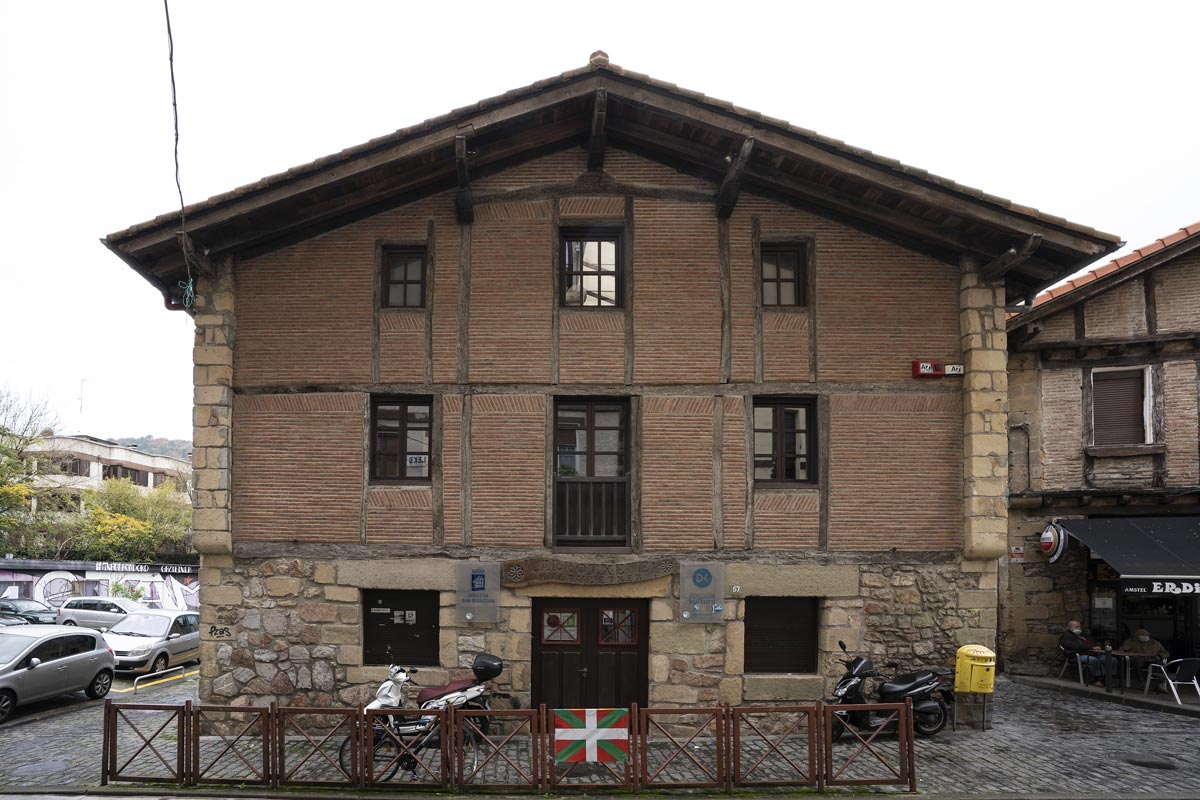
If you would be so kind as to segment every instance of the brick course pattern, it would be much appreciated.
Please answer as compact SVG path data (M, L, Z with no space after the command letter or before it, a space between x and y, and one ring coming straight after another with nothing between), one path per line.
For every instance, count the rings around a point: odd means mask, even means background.
M559 351L559 379L562 384L574 383L618 385L624 383L625 367L625 311L592 309L582 310L563 309L560 316Z
M636 290L633 300L635 340L635 381L651 383L717 383L719 366L721 315L715 220L711 209L705 205L638 199L634 201L636 223L635 250Z
M1167 486L1200 485L1200 438L1198 434L1197 421L1199 417L1197 363L1193 361L1174 361L1164 364L1165 380L1165 414L1167 451L1166 460L1167 474L1165 482Z
M644 548L648 551L683 552L712 549L712 421L714 397L646 397L643 402L642 512Z
M472 461L471 492L471 543L477 546L541 547L544 540L545 521L544 517L546 461L545 399L541 396L521 395L478 395L473 398L471 437Z
M362 394L310 394L302 395L238 395L233 408L237 421L237 433L233 445L233 492L237 499L233 521L234 541L291 541L359 543L361 536L361 516L364 469L364 417L367 397Z
M1154 272L1157 319L1157 331L1161 333L1200 330L1200 252L1193 251L1165 267Z
M722 467L723 543L725 548L731 550L743 549L746 543L745 528L747 473L748 468L745 423L745 401L739 397L726 397L723 401Z
M1084 305L1086 338L1101 338L1141 336L1147 333L1144 287L1141 279L1133 279L1113 288L1089 300Z
M962 441L960 396L945 394L928 396L882 395L836 395L832 397L829 477L830 489L830 548L837 550L954 550L962 545L962 467L957 455Z
M367 494L366 539L367 545L382 544L399 544L432 545L432 490L428 487L395 487L375 486L369 488Z
M1043 371L1041 377L1041 421L1044 489L1076 488L1082 485L1082 386L1083 374L1081 369L1057 369Z
M553 301L552 270L548 263L552 239L549 203L542 202L484 205L478 209L472 232L470 331L470 378L472 382L548 383L550 378L551 305Z
M769 492L757 492L755 496L755 517L754 543L756 549L806 549L813 550L819 548L819 516L820 494L815 490L773 490Z

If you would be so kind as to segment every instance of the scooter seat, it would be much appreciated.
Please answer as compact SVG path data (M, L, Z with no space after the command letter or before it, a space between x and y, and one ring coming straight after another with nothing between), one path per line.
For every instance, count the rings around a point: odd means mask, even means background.
M936 677L933 672L927 670L912 674L895 676L891 681L886 682L879 686L878 693L880 697L887 695L903 695L916 688L927 683Z
M417 696L417 702L419 705L443 695L463 690L475 684L476 680L471 679L452 681L442 686L427 687L421 688Z

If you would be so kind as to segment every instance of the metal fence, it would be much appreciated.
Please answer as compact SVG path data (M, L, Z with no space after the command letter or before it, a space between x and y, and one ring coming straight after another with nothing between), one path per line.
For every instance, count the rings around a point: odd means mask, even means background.
M705 790L719 792L766 787L826 788L853 785L890 785L916 792L911 703L853 706L855 711L869 712L881 725L873 730L858 730L834 712L845 707L825 704L694 708L631 708L628 717L627 761L556 762L554 717L549 709L404 711L281 707L258 708L203 705L138 705L105 701L101 784L130 781L181 785L239 784L274 788L298 786L516 792Z

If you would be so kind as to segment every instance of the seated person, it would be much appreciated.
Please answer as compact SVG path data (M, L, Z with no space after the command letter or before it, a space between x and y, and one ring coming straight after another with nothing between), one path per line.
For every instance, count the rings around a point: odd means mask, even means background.
M1133 636L1123 642L1120 649L1124 651L1147 656L1154 660L1165 660L1169 658L1169 651L1159 642L1151 638L1149 631L1143 628L1137 630ZM1149 659L1134 659L1131 663L1138 683L1144 681L1148 667Z
M1081 663L1086 664L1093 678L1093 686L1103 686L1104 663L1108 662L1110 676L1115 668L1115 659L1106 657L1100 644L1083 635L1082 627L1079 621L1071 620L1068 624L1067 629L1060 638L1059 645L1065 652L1077 654Z

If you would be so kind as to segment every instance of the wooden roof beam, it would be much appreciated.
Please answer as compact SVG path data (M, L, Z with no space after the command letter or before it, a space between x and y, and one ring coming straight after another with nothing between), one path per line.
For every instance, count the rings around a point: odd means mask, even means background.
M472 224L474 220L474 204L472 191L470 187L469 165L468 161L469 157L466 136L458 134L455 138L455 158L457 181L457 189L455 197L455 205L457 221L461 225Z
M1006 251L981 268L979 272L980 278L986 281L993 281L1003 276L1012 269L1024 263L1035 253L1042 243L1042 234L1033 233L1018 247L1011 247Z
M755 144L753 137L746 137L743 141L736 158L726 157L730 163L716 196L716 214L719 219L728 219L732 214L740 192L742 176L748 163Z
M587 170L592 171L599 171L603 170L607 133L607 89L598 87L595 91L588 148Z

